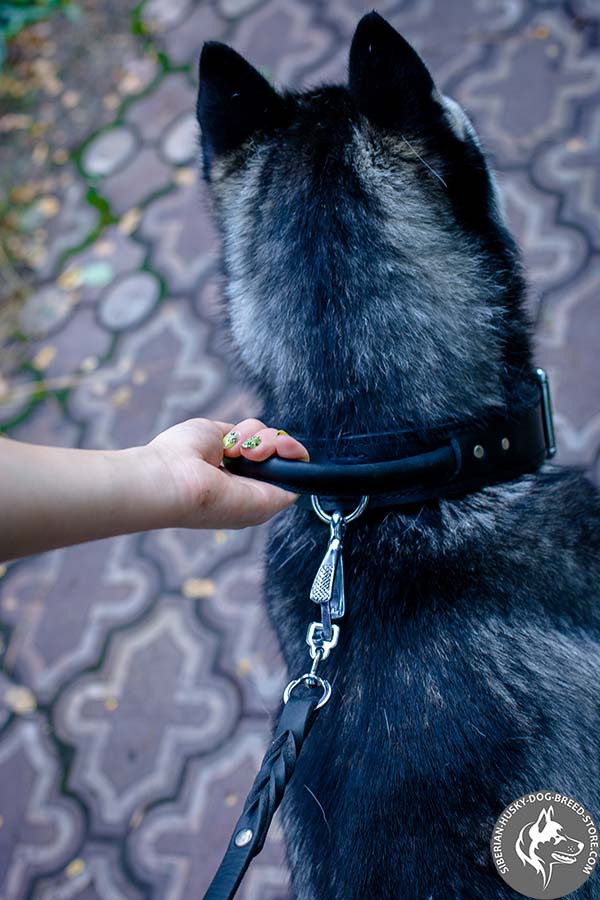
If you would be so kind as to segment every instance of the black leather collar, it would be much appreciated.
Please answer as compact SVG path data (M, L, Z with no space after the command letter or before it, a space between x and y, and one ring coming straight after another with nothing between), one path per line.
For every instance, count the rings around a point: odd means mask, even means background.
M311 462L292 461L274 457L260 463L252 462L242 457L224 460L226 467L235 473L272 483L301 495L299 503L306 506L312 493L331 504L347 502L368 494L370 508L399 507L423 502L436 498L461 495L535 471L556 452L548 380L544 369L537 369L534 377L524 380L516 392L510 407L504 414L490 416L486 420L424 430L338 436L334 438L314 438L296 435L309 450Z

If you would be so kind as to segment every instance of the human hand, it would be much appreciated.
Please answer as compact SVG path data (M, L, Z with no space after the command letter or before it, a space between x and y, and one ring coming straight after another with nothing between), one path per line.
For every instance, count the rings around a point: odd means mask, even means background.
M256 419L247 419L236 425L204 419L190 419L166 430L140 450L153 474L154 489L164 492L166 512L171 527L205 528L240 528L261 523L295 502L297 495L269 484L233 474L221 466L223 456L234 457L242 455L253 461L261 461L275 454L287 459L308 460L308 453L301 443L285 433L281 433ZM250 438L254 438L254 446L243 446Z

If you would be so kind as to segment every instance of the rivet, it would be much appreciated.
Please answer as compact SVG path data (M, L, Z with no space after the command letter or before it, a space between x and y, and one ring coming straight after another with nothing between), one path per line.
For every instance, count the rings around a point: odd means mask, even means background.
M480 445L476 445L473 450L473 452L474 456L478 459L482 459L484 457L485 453L484 447Z
M510 443L509 438L506 437L502 438L501 443L502 450L507 451L510 447Z
M237 848L241 848L247 846L253 838L253 833L251 829L242 829L235 835L234 842Z

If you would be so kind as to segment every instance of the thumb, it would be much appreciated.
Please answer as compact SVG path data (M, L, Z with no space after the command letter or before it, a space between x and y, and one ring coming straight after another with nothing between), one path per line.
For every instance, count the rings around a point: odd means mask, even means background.
M298 498L297 494L284 490L271 484L231 473L227 473L227 487L225 500L228 512L231 512L232 527L240 528L263 523L279 512L294 504Z

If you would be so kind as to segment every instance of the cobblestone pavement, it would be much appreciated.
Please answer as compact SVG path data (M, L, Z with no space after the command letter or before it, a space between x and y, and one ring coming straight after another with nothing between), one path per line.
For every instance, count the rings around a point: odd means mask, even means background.
M150 533L58 551L2 568L0 614L0 898L76 898L180 900L202 896L264 750L285 675L260 605L263 529L242 532ZM6 433L24 440L85 447L119 447L146 441L164 427L193 414L234 421L257 408L223 360L213 232L196 174L195 82L198 51L204 39L225 39L287 86L343 77L352 29L369 4L358 0L212 0L149 0L138 9L138 24L160 50L156 67L131 57L125 61L137 80L130 95L87 136L67 164L74 178L59 212L51 221L48 251L38 264L37 288L21 311L19 326L28 357L5 390L0 415ZM597 3L523 0L389 0L378 8L424 53L441 85L468 109L492 154L514 228L522 244L532 286L530 302L538 336L538 357L552 375L561 462L576 464L600 477L600 309L600 177L597 163L600 134L600 22ZM240 892L241 900L289 898L281 834L276 826Z

